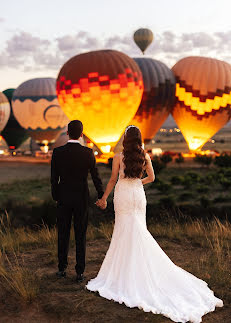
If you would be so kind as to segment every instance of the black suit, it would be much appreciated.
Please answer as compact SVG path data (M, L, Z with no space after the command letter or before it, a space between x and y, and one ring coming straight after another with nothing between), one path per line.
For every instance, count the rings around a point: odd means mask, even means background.
M52 197L57 203L58 246L58 250L59 270L64 270L68 264L67 260L69 243L70 232L72 216L74 216L74 226L76 246L76 272L81 275L84 271L85 267L86 234L88 218L88 205L89 193L87 179L89 170L98 194L98 198L101 198L103 194L102 182L99 176L93 151L89 148L85 147L78 143L71 143L69 142L65 145L54 149L51 164L51 183Z

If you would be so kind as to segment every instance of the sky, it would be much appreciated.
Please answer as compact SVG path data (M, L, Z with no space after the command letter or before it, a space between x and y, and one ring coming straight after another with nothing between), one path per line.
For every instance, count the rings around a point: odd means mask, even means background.
M231 0L196 0L192 1L178 0L67 0L9 0L5 1L1 0L0 7L0 91L10 88L16 88L23 82L29 79L37 77L57 77L59 70L66 61L73 56L88 51L108 48L119 50L132 57L137 57L142 54L133 41L133 32L139 28L148 28L152 30L154 35L154 40L146 52L146 56L160 60L171 68L178 60L184 57L194 55L208 56L223 60L231 63Z

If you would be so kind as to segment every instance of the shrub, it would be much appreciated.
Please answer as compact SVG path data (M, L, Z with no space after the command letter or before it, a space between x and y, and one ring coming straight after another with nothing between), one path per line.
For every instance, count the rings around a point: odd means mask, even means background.
M224 189L229 189L229 188L231 185L231 180L227 178L225 178L225 177L221 179L220 182L220 183Z
M196 186L196 191L199 193L207 193L209 191L209 187L207 185L199 184Z
M188 172L185 174L185 178L189 177L187 178L189 178L195 183L199 182L201 179L199 174L195 172L190 171L192 172Z
M172 187L171 186L170 184L160 181L156 184L156 188L161 192L163 193L167 192L166 193L170 191Z
M182 183L184 187L185 189L186 187L186 189L191 187L194 183L194 182L191 177L187 176L184 176L183 181L183 183Z
M161 161L159 157L155 156L152 160L152 165L154 169L155 174L159 174L165 167L166 169L166 164Z
M180 202L183 201L187 201L194 198L194 194L190 192L185 192L181 194L178 199Z
M209 207L211 203L209 199L207 197L203 196L201 196L200 201L201 206L205 208L208 208Z
M175 175L171 177L171 181L172 185L181 185L183 183L183 179L185 179L181 176L180 176Z
M184 158L182 154L180 153L178 153L178 157L176 159L175 157L175 162L179 164L183 163L184 162Z
M161 161L165 164L166 164L172 161L172 158L170 154L163 154L160 158Z
M208 174L202 178L203 183L207 184L208 185L214 184L216 181L216 175L218 175L214 173L214 174L212 173L210 174Z
M227 197L223 195L221 195L217 196L216 198L214 198L213 202L216 203L220 203L224 202L229 201L229 197Z
M171 196L165 196L167 197L162 197L159 201L160 206L167 209L172 208L175 206L175 199Z
M231 168L221 168L218 172L219 175L222 175L227 178L227 177L230 178L231 178Z
M201 181L201 179L198 173L194 172L187 172L183 178L183 179L182 183L185 188L190 188L192 185Z
M225 153L221 154L220 156L216 156L215 159L214 164L219 167L231 167L231 155L229 155Z
M194 160L194 162L198 163L204 166L209 166L212 162L213 159L212 156L211 156L196 154L196 155L193 160Z

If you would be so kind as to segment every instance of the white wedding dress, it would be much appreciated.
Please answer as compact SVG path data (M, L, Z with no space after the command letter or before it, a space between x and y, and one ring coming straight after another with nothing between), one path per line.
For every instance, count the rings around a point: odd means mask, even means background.
M149 232L146 225L146 198L141 179L130 179L124 178L124 165L122 159L122 155L120 155L120 164L119 179L116 185L114 194L115 224L111 243L97 277L89 281L86 288L91 291L98 292L103 297L109 300L113 300L120 303L124 303L128 308L137 307L145 311L163 315L175 322L189 322L197 323L202 322L202 316L207 313L215 310L215 306L222 307L223 303L221 299L215 297L213 291L209 289L206 282L196 277L174 264L161 248Z

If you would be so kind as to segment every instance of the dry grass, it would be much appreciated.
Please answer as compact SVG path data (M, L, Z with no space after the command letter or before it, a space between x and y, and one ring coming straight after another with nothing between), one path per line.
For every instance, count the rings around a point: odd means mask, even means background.
M31 302L35 299L38 294L39 290L39 279L35 272L33 272L26 268L23 260L15 252L11 253L10 257L5 253L0 252L0 284L8 290L13 291L13 293L21 299L26 302Z
M166 223L158 223L149 225L149 230L155 238L169 240L169 244L174 241L182 245L186 244L190 247L198 249L198 255L191 265L190 271L214 285L227 291L223 293L227 299L231 300L231 296L226 287L231 285L231 277L229 271L231 260L230 246L231 244L231 225L228 221L222 222L216 218L208 223L198 220L181 223L173 218ZM34 231L24 228L12 229L7 213L0 219L0 283L7 289L12 291L26 302L31 301L35 298L39 291L39 280L36 274L30 271L25 265L23 259L23 253L29 250L34 250L41 247L45 249L48 255L49 264L55 263L57 258L57 233L56 228L50 228L44 225L36 231ZM91 223L88 227L87 236L87 240L107 239L105 240L110 241L113 229L113 223L101 223L99 227L94 227ZM70 245L74 247L74 233L72 228Z

